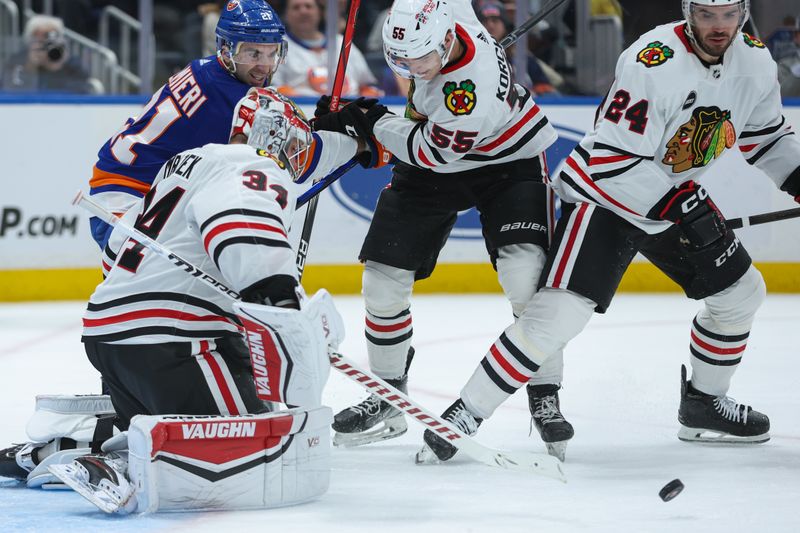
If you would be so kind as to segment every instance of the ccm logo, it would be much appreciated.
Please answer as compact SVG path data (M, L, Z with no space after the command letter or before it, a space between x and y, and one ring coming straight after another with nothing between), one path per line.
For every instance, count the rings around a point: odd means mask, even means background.
M501 227L500 232L512 231L517 230L530 230L537 231L546 232L547 230L546 226L528 221L529 222L517 222L506 224Z
M722 255L715 259L715 263L716 267L722 266L728 259L732 257L735 252L736 252L740 245L740 242L737 236L734 241L726 250Z

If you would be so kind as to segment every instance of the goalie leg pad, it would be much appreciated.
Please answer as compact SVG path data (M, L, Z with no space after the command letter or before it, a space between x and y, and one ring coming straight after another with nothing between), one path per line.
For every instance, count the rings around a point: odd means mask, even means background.
M245 333L250 353L258 396L263 400L283 403L293 406L315 407L321 405L321 395L330 371L328 348L336 349L345 336L343 322L328 292L320 289L303 307L302 311L242 302L234 302L234 308L245 329Z
M234 417L210 416L138 416L133 419L128 435L129 449L129 476L135 488L139 512L206 510L235 510L278 507L302 503L317 498L327 491L330 478L330 428L332 413L329 407L320 407L309 410L295 409L265 414Z
M35 412L27 424L26 431L31 442L20 449L16 455L17 464L29 472L25 481L28 487L35 488L59 481L48 471L51 465L70 463L77 457L91 453L92 449L99 450L100 444L117 432L113 422L115 412L109 396L105 395L38 395L36 399Z

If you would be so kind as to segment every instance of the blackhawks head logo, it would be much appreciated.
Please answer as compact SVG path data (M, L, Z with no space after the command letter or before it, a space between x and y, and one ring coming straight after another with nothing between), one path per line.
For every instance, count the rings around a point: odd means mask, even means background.
M747 33L743 32L742 33L744 41L749 47L756 48L764 48L766 47L764 43L755 37Z
M668 142L666 146L667 151L662 161L663 164L672 166L672 171L678 173L705 166L723 153L725 149L732 147L736 141L736 135L734 127L730 120L731 116L730 111L723 111L716 107L698 107L693 110L691 119L681 126Z
M637 61L649 68L661 65L674 56L674 51L670 48L659 41L655 41L647 45L647 47L640 51L637 56Z
M457 86L455 82L446 82L442 90L445 96L445 104L448 110L457 116L470 114L476 105L476 96L475 91L476 87L473 81L469 80L462 81Z

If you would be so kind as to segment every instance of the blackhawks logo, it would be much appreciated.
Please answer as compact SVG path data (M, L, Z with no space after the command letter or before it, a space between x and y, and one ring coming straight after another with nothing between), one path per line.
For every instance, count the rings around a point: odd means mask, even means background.
M470 114L476 105L476 95L475 93L476 87L473 81L468 79L460 82L457 86L455 82L446 82L442 90L445 96L445 104L448 110L457 116Z
M666 146L667 151L662 161L663 164L672 166L672 171L676 173L684 172L694 168L704 167L734 145L736 141L735 129L731 121L731 111L723 111L717 107L698 107L693 110L689 121L680 126L675 134L671 137Z
M765 48L765 44L761 41L755 37L747 33L743 32L742 33L744 41L749 47L756 48Z
M659 41L655 41L647 45L647 47L640 51L637 56L637 61L649 68L661 65L674 56L674 51L670 48Z

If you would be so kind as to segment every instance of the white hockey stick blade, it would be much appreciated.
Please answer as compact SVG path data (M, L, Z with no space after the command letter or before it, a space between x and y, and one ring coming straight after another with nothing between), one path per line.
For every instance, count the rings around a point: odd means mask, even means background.
M357 382L369 392L378 396L385 401L449 442L474 460L490 466L533 473L566 482L561 463L557 458L547 455L528 452L506 452L487 447L479 443L443 419L426 410L413 400L381 379L357 367L354 363L338 353L330 353L331 366L353 381Z

